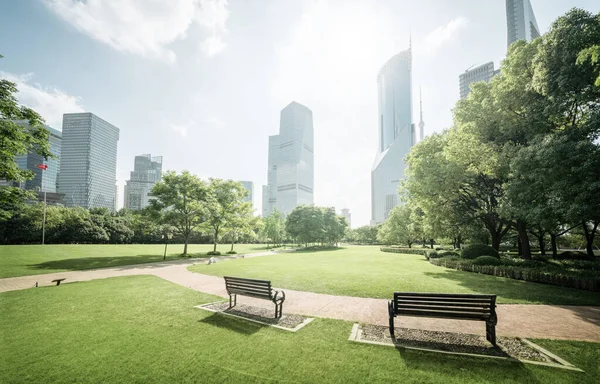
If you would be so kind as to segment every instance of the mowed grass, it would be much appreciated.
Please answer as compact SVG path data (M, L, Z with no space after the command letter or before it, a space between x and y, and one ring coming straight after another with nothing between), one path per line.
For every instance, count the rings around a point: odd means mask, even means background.
M72 245L0 245L0 278L29 275L119 266L163 261L164 244L148 245ZM209 244L195 245L188 245L188 253L195 257L205 257L206 252L212 251L213 246ZM257 244L235 245L234 249L239 253L261 252L266 250L264 245ZM177 260L183 251L183 244L169 244L167 250L167 260ZM224 254L230 250L230 245L224 244L216 248Z
M329 294L376 298L391 298L394 291L418 292L465 293L478 293L497 294L499 303L547 304L566 305L600 305L600 293L497 277L455 270L432 265L423 256L381 252L378 247L361 247L355 246L331 251L287 253L254 258L232 260L212 265L197 265L189 268L191 271L218 276L226 275L271 280L274 286L283 288Z
M0 294L0 341L0 383L51 383L66 382L89 383L272 383L471 383L594 383L599 376L600 344L560 341L535 341L586 371L581 373L551 368L490 359L453 356L354 343L347 341L352 323L333 320L317 319L295 334L193 308L197 304L214 301L216 297L199 293L152 276L130 276L4 293Z

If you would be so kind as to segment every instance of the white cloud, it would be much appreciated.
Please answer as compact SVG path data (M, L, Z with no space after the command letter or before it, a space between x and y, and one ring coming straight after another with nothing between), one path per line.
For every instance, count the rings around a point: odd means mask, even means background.
M18 101L22 104L36 111L45 119L46 123L52 127L60 130L62 126L62 117L64 113L69 113L84 112L83 108L80 104L80 99L74 96L69 95L57 88L53 87L44 87L39 84L32 81L34 74L14 74L0 71L0 77L15 83L19 91L17 95Z
M455 39L459 31L463 29L468 23L468 19L462 16L460 16L439 27L434 30L427 35L424 42L425 44L424 49L427 53L431 53L437 48Z
M225 25L228 15L226 0L89 0L84 2L77 0L46 0L47 7L77 29L95 39L119 51L127 52L146 57L164 60L170 63L176 62L176 54L168 46L176 40L184 39L191 25L196 22L209 35L201 45L204 52L211 56L221 51L225 45L220 37L225 31Z
M169 126L170 129L181 136L182 138L186 138L190 127L195 123L193 122L187 122L189 123L182 124L178 124L170 123Z

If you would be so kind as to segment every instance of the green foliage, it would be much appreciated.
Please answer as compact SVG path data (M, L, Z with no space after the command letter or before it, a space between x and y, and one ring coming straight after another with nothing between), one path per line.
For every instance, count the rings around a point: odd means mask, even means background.
M440 251L442 252L438 252L438 257L460 257L460 255L458 252L452 251Z
M281 244L284 238L285 234L285 222L281 213L275 208L264 221L261 233L261 238L263 242L271 243L275 246Z
M494 257L499 258L498 252L493 247L483 244L471 244L464 247L462 251L462 258L467 259L475 259L481 256L485 256L489 255Z
M362 244L378 244L377 236L379 229L381 225L374 226L366 225L353 229L349 230L347 236L351 242Z
M208 187L205 182L201 180L187 171L183 171L179 176L173 171L168 171L163 176L161 181L155 184L152 189L151 194L154 198L150 200L150 205L147 212L160 223L172 226L177 233L183 237L185 246L183 254L187 256L187 246L192 232L205 222L208 217L207 201Z
M480 256L476 258L471 262L475 265L493 265L491 266L498 265L502 265L502 261L497 257L491 256Z
M295 240L308 246L309 243L316 243L334 245L338 243L343 237L347 228L347 224L343 216L336 215L334 208L318 207L311 205L299 205L286 217L285 226L286 232Z
M229 254L237 254L237 252L233 250L231 250L225 253Z
M18 104L16 96L18 91L16 84L5 79L0 79L0 180L11 182L22 182L34 177L33 171L19 168L15 160L17 156L26 154L30 152L34 152L46 159L55 157L50 151L49 132L43 125L44 119L35 111L27 107ZM11 218L14 209L24 202L27 198L31 198L31 194L10 186L0 187L0 220Z
M206 253L209 256L220 256L221 254L221 252L220 251L216 251L212 250L214 251L210 251Z
M593 260L596 258L591 258L586 254L588 253L577 251L566 251L558 254L556 258L559 260Z

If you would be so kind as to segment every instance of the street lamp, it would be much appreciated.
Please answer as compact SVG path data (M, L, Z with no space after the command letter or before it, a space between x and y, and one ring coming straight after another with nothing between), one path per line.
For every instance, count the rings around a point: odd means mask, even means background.
M45 231L46 211L46 191L44 187L44 181L43 176L42 174L41 181L41 185L43 189L44 197L43 219L42 226L42 245L46 244L45 243ZM47 170L48 166L47 164L39 164L35 166L43 171Z

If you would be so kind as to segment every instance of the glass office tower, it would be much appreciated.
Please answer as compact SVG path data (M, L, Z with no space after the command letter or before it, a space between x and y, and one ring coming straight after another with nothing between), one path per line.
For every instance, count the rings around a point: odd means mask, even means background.
M285 215L289 214L295 207L302 204L309 205L314 203L313 189L314 185L314 157L313 148L314 144L312 110L296 102L292 102L281 111L279 135L269 136L269 145L267 198L263 197L263 204L267 202L267 208L263 207L263 215L268 216L275 208Z
M540 36L539 30L531 4L529 0L506 0L507 30L507 47L517 40L523 40L530 41Z
M134 171L130 171L130 180L127 180L124 191L124 208L131 210L139 210L145 208L149 203L149 194L152 188L162 177L162 156L157 156L153 157L149 154L144 154L135 157L134 162Z
M115 205L115 194L117 147L120 129L91 113L74 113L63 115L63 135L60 171L58 178L58 191L65 194L64 202L68 206L80 206L85 208L104 207L113 212Z
M14 159L20 169L28 169L34 173L34 178L26 181L20 185L21 188L34 191L54 193L57 192L57 179L60 167L60 161L62 141L62 133L59 131L48 126L44 126L49 132L49 137L50 151L57 158L50 158L46 160L40 155L34 152L29 152L28 154L18 156ZM37 166L41 164L47 165L47 169L43 170ZM29 126L27 122L19 122L20 125Z
M412 81L411 77L412 55L410 48L390 58L380 71L377 79L378 91L378 143L377 154L373 164L371 176L372 225L384 222L388 218L390 210L399 204L398 188L404 176L405 163L404 159L416 141L415 126L412 121Z
M240 182L248 192L248 195L245 197L244 202L250 202L254 206L253 199L254 186L252 181L240 181Z

